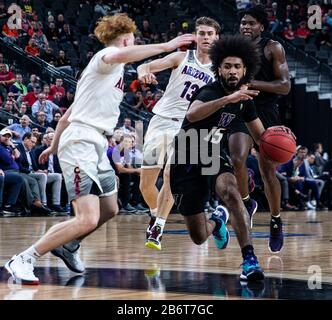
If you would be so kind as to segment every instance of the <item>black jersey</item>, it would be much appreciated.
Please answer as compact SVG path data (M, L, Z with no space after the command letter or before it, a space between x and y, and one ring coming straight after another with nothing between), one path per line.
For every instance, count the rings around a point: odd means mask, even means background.
M269 38L261 38L258 44L258 46L261 52L261 65L259 71L256 75L254 79L261 81L270 82L276 80L274 73L273 66L273 62L268 60L264 54L264 50L266 46L270 40ZM278 100L278 95L273 93L265 92L261 91L259 95L256 97L254 99L258 114L260 117L261 105L262 107L262 113L265 105L269 105L276 104L277 98Z
M185 146L187 156L189 154L198 153L202 156L206 152L211 155L212 149L217 150L224 142L227 138L226 134L235 120L239 118L243 119L246 122L250 122L256 119L257 117L255 106L252 100L229 104L218 110L206 118L195 122L190 122L186 117L184 120L180 131L175 138L175 146L177 153L180 148ZM201 88L193 98L192 102L196 100L206 102L219 99L227 95L224 89L220 84L218 80ZM180 147L180 139L182 144ZM179 150L182 152L185 150Z

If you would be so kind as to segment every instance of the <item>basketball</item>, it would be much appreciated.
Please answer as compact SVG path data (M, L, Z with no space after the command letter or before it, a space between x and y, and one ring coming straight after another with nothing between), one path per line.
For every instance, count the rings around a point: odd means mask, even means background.
M261 137L260 150L261 153L271 160L277 162L281 164L287 162L292 158L295 153L296 149L296 139L294 135L290 129L286 127L282 126L275 126L269 128L265 131Z

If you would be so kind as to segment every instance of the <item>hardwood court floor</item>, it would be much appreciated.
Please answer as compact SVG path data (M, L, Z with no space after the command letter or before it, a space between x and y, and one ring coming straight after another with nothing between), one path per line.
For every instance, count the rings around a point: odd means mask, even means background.
M200 246L193 244L188 235L181 215L174 214L170 216L162 242L163 248L160 252L144 247L146 226L149 219L148 216L124 215L118 216L84 241L81 250L81 255L86 264L87 270L83 275L74 274L67 269L62 261L48 253L36 264L36 274L40 277L41 286L22 286L13 283L5 270L0 270L0 299L119 299L249 299L253 298L266 299L332 299L332 211L317 212L313 211L304 212L282 212L285 235L285 245L283 251L277 255L270 253L267 246L269 231L269 214L260 212L256 213L254 220L253 236L255 250L266 275L265 282L255 285L247 285L239 281L242 260L240 250L233 232L231 230L231 240L227 249L223 251L216 249L212 238ZM2 266L12 255L21 251L33 243L52 225L67 218L53 218L32 217L28 218L0 218L0 265Z

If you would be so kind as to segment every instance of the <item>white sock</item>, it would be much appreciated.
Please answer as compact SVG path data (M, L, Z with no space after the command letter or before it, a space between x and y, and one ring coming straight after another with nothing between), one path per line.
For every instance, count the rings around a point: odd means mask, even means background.
M65 244L64 247L70 251L73 252L77 250L79 248L80 244L81 241L76 239L73 240Z
M280 218L280 213L277 215L271 215L272 218Z
M36 250L34 246L31 246L26 250L19 254L20 255L22 256L25 261L28 261L26 260L31 259L31 263L34 264L39 257L41 256Z
M162 233L166 222L166 219L158 217L157 218L154 225L158 225L161 227L161 231Z
M251 198L250 197L248 194L247 196L241 199L244 201L245 201Z
M150 209L150 213L152 217L156 217L157 213L157 208L153 208L155 209Z

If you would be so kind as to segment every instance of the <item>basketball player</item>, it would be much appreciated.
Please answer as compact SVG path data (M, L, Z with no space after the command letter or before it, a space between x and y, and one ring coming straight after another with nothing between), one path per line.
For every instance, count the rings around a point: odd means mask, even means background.
M259 5L258 6L248 9L241 13L240 33L250 39L260 47L262 58L260 70L253 80L247 85L249 89L259 90L260 94L254 98L255 104L257 109L257 113L265 128L280 124L277 102L278 95L285 95L289 93L290 89L290 84L288 68L284 50L281 44L270 39L261 37L262 32L268 28L269 24L266 11L263 6ZM250 149L252 145L252 140L246 127L240 119L234 123L229 138L229 152L233 163L240 192L243 200L250 216L251 226L254 215L257 209L257 202L249 198L248 185L248 175L246 165L246 161ZM274 253L279 252L283 246L283 239L282 222L280 216L281 188L278 180L276 176L276 168L279 164L269 160L260 153L259 160L259 164L264 184L264 190L267 197L271 213L269 246L269 250Z
M180 213L182 214L191 238L195 244L203 244L212 233L216 244L219 249L225 249L229 240L229 236L226 225L230 211L232 224L242 251L243 261L241 279L248 280L261 280L264 276L254 252L250 235L249 217L240 195L232 166L226 154L220 146L226 140L226 136L232 122L239 117L243 118L254 139L258 144L261 135L265 131L261 121L257 116L252 99L260 93L256 90L249 90L242 86L247 81L255 74L260 60L259 52L255 44L241 35L223 37L211 46L210 55L213 70L217 80L201 88L193 98L185 117L180 131L174 139L174 151L171 162L170 177L171 190ZM216 192L229 210L219 205L211 217L208 221L204 211L204 200L208 191L208 176L216 176Z
M138 75L140 80L144 83L156 83L156 78L154 74L163 70L171 68L172 72L165 92L163 96L156 105L153 110L155 115L151 120L145 138L143 150L143 165L141 171L140 189L146 202L150 208L150 222L147 231L147 241L145 246L161 250L161 244L160 242L166 220L174 203L169 184L169 170L168 165L165 166L163 178L163 185L158 196L158 190L156 186L156 182L159 174L165 163L165 158L169 153L171 144L175 135L180 129L191 98L198 89L214 80L214 75L211 69L211 62L207 51L214 40L218 39L221 28L217 21L208 17L201 17L196 20L195 26L196 28L196 35L197 49L184 52L176 52L146 64L138 66Z
M73 255L79 248L80 239L82 239L116 214L118 210L116 181L114 171L111 167L106 154L107 146L107 140L105 136L110 134L116 125L120 113L119 105L123 97L124 84L123 80L124 66L127 62L137 61L166 51L172 51L183 45L188 45L194 40L194 36L189 34L178 37L167 43L139 46L134 46L134 33L136 29L135 23L127 16L123 14L104 17L99 21L95 30L95 35L107 47L96 53L84 71L78 85L74 103L61 119L57 127L53 141L51 146L40 155L40 162L45 161L51 153L57 152L63 172L69 197L75 212L75 217L51 227L45 235L33 245L26 250L14 256L5 265L6 269L11 273L15 280L27 284L39 284L39 279L34 275L33 268L34 264L39 257L52 250L58 256L70 267L77 260ZM75 271L84 271L84 266L79 265L80 270Z

